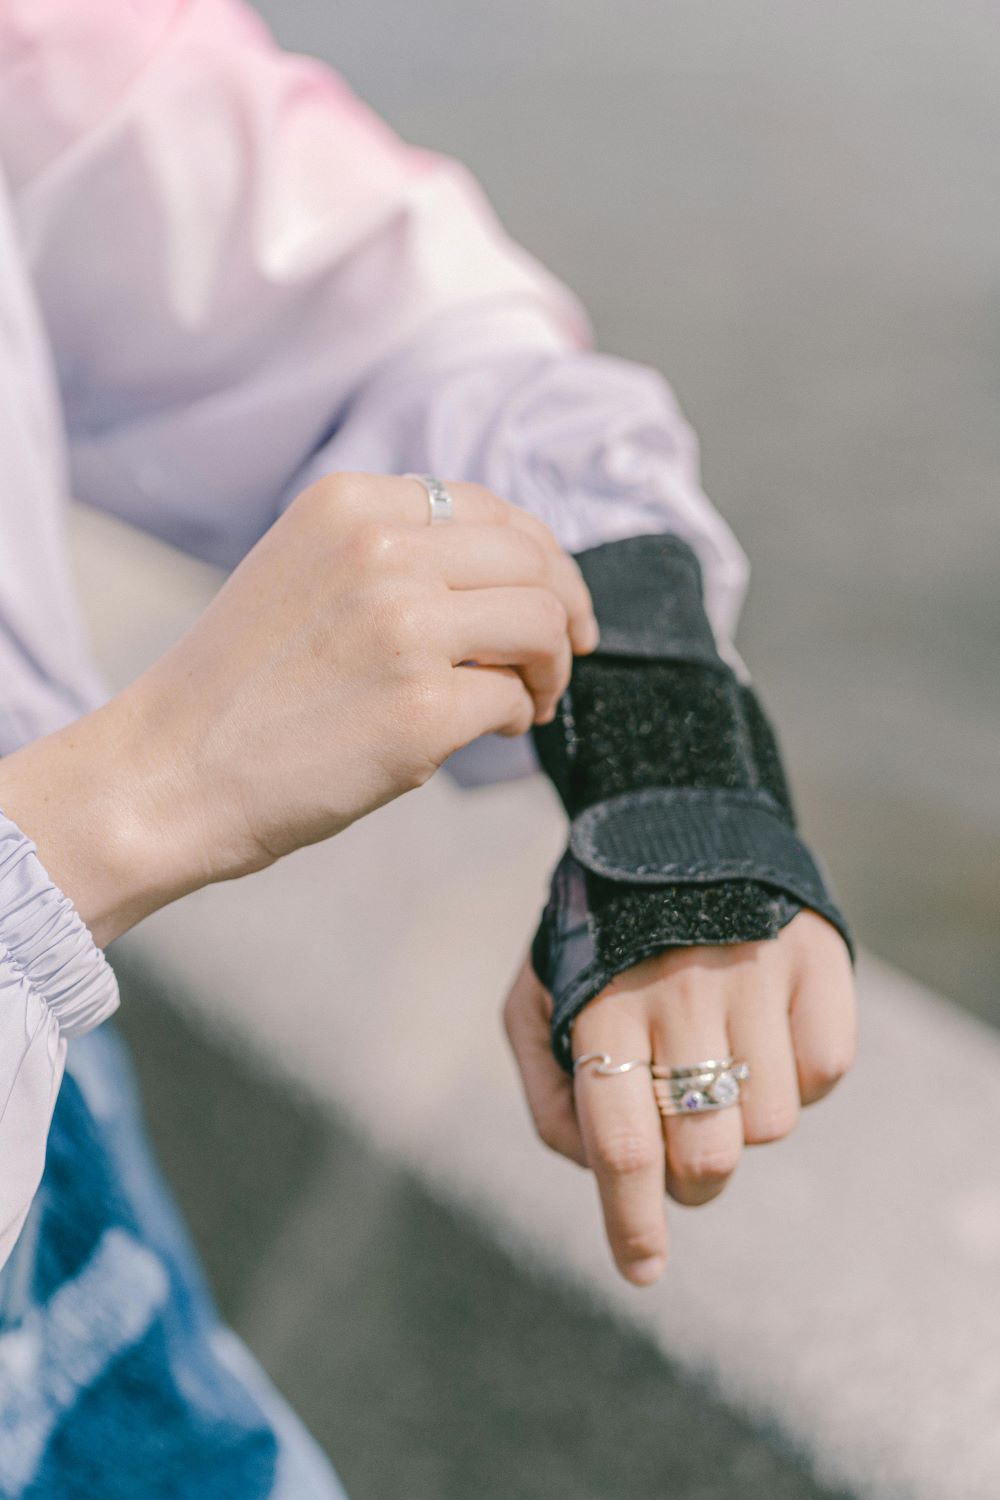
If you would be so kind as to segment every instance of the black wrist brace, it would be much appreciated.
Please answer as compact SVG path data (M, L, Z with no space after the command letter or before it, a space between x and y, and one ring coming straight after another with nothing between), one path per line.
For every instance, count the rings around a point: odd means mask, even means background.
M602 636L596 654L578 659L555 721L533 731L538 752L571 818L570 844L553 877L551 894L532 948L533 967L553 996L552 1038L555 1055L565 1068L571 1067L571 1022L582 1007L604 989L614 975L669 947L770 940L806 905L827 918L851 946L848 930L815 861L799 838L777 744L755 693L720 659L702 601L701 571L693 550L677 538L657 534L606 544L577 556L593 599Z

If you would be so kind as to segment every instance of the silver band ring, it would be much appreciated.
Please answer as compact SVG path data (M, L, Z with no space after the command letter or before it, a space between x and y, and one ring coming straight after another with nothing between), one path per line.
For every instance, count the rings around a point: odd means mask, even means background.
M454 513L454 502L452 496L442 481L431 475L410 473L403 476L417 480L424 488L428 496L429 508L429 524L437 524L452 520Z
M665 1117L685 1114L702 1113L736 1106L740 1103L741 1085L751 1077L747 1063L730 1061L726 1063L713 1062L674 1069L658 1066L652 1068L654 1093L660 1113Z
M734 1068L734 1060L731 1056L724 1059L707 1060L694 1065L687 1066L669 1067L657 1064L652 1067L653 1077L667 1079L682 1079L707 1073L714 1074Z
M614 1064L610 1055L598 1052L591 1052L573 1060L573 1070L574 1076L581 1066L593 1063L592 1072L604 1076L612 1076L626 1073L638 1067L650 1068L649 1059L634 1059L618 1064Z

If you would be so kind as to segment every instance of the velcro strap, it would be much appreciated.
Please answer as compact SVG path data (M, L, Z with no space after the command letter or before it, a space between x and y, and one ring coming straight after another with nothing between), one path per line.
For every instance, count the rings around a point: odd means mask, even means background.
M569 845L582 866L610 881L652 886L748 879L775 886L823 914L844 931L844 920L832 900L816 861L781 814L778 803L763 789L654 788L628 792L593 805L574 817Z
M577 560L594 601L600 630L599 655L684 660L721 667L714 636L702 602L701 568L693 548L675 536L646 536L600 545L577 555Z

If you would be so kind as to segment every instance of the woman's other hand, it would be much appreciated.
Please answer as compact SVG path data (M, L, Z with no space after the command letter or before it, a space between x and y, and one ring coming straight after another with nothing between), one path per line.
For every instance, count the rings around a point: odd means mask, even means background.
M569 678L572 654L595 646L598 631L582 575L542 523L478 485L455 483L453 521L430 526L426 490L413 478L342 474L323 479L301 494L239 564L191 630L150 669L101 709L7 757L0 766L0 805L35 841L53 879L74 900L99 943L106 943L150 911L201 885L258 870L295 848L329 837L378 806L425 781L454 750L489 731L514 736L551 717Z

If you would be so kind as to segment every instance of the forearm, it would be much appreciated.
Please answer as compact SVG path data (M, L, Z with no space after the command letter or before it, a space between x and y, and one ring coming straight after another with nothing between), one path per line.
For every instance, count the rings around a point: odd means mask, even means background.
M139 690L126 691L91 713L0 760L0 808L35 843L39 858L53 881L73 904L101 949L144 918L202 883L185 828L192 802L182 787L179 770L151 739L156 727Z

